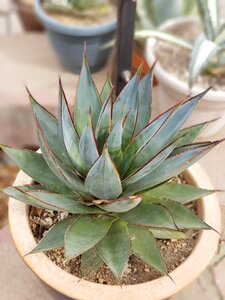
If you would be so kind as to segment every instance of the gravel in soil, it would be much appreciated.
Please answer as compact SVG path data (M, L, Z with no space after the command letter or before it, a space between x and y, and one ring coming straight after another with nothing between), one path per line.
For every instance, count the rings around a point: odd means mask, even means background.
M172 74L177 78L183 81L188 82L189 72L188 74L189 65L191 54L191 52L181 47L162 41L158 41L156 47L155 52L161 66L168 72ZM213 76L207 73L203 73L199 75L196 82L194 86L198 87L202 89L212 86L212 90L217 91L225 91L225 69L224 74L219 76ZM185 40L193 42L198 35L200 30L198 26L188 26L188 30L182 30L181 28L177 28L169 31L179 37Z
M87 278L90 281L105 284L118 285L116 284L125 285L129 285L143 283L158 278L163 275L154 269L146 264L134 255L131 255L122 279L119 283L106 264L103 264L96 274L91 277ZM187 231L188 238L184 240L158 240L158 245L169 272L173 271L176 268L189 256L195 246L198 234L193 231ZM39 209L32 207L30 210L30 227L37 242L47 233L48 229L59 221L67 217L67 213L61 213L53 211ZM64 248L59 249L51 250L45 253L54 263L64 270L78 277L83 278L80 269L80 262L81 258L80 256L65 263ZM184 183L185 181L183 177L172 179L173 182ZM196 205L192 203L188 205L192 210L196 211Z

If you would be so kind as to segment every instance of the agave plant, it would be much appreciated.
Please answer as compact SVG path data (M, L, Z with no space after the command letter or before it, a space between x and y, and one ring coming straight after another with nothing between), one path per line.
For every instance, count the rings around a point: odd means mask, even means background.
M209 0L196 0L197 2L200 22L202 26L202 30L196 39L193 44L166 32L151 30L143 30L136 33L136 38L140 39L144 39L151 36L168 42L184 48L191 51L191 57L189 65L189 86L192 87L200 73L206 71L213 76L224 75L225 69L225 22L222 22L220 14L221 12L221 1L217 0L213 1Z
M35 181L31 185L15 186L2 189L4 193L31 206L61 212L69 212L68 217L54 225L40 241L32 252L33 253L61 247L65 248L65 256L68 261L81 255L81 267L83 276L88 276L91 269L96 271L104 261L117 278L121 278L131 253L163 274L168 274L164 261L157 246L157 238L186 238L185 229L210 229L209 225L204 222L194 213L184 205L214 191L194 187L189 185L170 182L171 178L179 174L203 156L220 142L193 143L194 139L208 123L203 123L185 129L181 129L186 120L194 108L207 91L179 103L150 122L151 108L151 89L152 69L140 80L141 67L122 91L116 99L111 82L107 78L100 96L93 81L84 55L83 64L77 91L74 109L70 111L61 82L59 82L58 120L35 100L29 92L29 95L37 126L37 131L41 153L1 146L4 152L27 174Z

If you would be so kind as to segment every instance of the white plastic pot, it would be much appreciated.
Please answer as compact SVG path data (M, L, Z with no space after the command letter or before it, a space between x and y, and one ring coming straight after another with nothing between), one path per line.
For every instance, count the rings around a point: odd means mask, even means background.
M187 126L219 118L219 119L213 122L205 129L201 135L201 137L208 137L218 133L225 124L225 92L215 91L209 91L200 102L194 110L186 123ZM156 95L160 112L164 111L178 102L185 98L188 94L192 93L194 95L200 93L204 90L194 86L191 91L189 88L188 83L177 78L166 70L160 65L160 60L158 60L156 64L154 73L157 79L158 83ZM160 29L167 31L177 27L185 31L196 25L197 25L197 19L192 17L185 17L167 21ZM156 38L148 38L146 45L146 57L147 61L150 66L155 62L156 58L155 52ZM172 60L170 64L174 64Z

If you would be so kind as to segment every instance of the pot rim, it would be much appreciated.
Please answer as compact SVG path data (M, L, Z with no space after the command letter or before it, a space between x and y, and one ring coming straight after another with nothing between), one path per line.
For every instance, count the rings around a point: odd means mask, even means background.
M156 60L157 62L154 68L155 73L156 77L160 79L166 85L180 93L188 95L191 91L192 94L198 94L202 92L204 88L197 87L195 86L190 89L187 82L183 81L178 78L173 74L166 71L162 66L155 56L154 49L157 42L157 38L151 38L151 37L147 39L145 51L145 56L149 65L153 65ZM182 17L170 19L163 23L160 27L161 30L165 30L172 27L178 26L182 24L187 25L194 22L198 22L198 18L191 16L187 17ZM216 101L221 103L225 105L225 91L214 91L210 90L204 97L204 101Z
M48 15L43 9L41 4L42 0L35 0L34 3L34 9L36 14L41 22L43 22L46 27L51 30L57 32L67 35L78 36L93 36L97 35L106 34L109 32L115 31L117 26L117 22L116 18L112 18L111 20L98 25L99 24L94 24L89 26L85 26L73 25L64 24L48 16Z
M169 275L174 279L175 285L166 275L146 283L123 286L102 285L97 283L93 283L77 277L66 272L56 265L43 253L39 253L30 255L26 255L35 247L36 243L30 228L27 214L28 206L10 197L9 204L9 224L13 240L20 255L33 272L48 285L64 295L73 299L114 300L122 299L131 300L136 300L141 297L148 300L158 300L170 297L185 287L198 277L204 270L210 262L216 252L219 241L219 234L212 230L205 230L200 233L198 240L192 252L184 262ZM219 232L221 231L221 221L220 210L218 200L214 193L198 200L198 208L199 214L203 219L206 222ZM208 177L199 166L196 164L188 169L184 173L189 182L205 188L212 189L212 185ZM21 171L20 171L15 181L14 185L23 185L31 182L31 178Z

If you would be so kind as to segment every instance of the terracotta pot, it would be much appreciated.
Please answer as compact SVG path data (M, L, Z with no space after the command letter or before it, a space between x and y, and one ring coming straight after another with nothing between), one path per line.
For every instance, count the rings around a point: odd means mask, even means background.
M28 220L28 206L18 201L11 198L9 202L9 221L12 236L17 249L24 261L37 276L53 289L54 299L62 299L55 291L57 291L64 295L73 299L86 300L135 300L139 299L152 300L158 300L170 297L188 285L200 275L210 262L216 252L219 240L219 234L212 230L202 231L199 235L195 248L189 257L176 269L170 273L175 283L175 285L168 277L164 276L152 281L141 284L120 287L120 286L103 285L82 280L68 273L57 266L43 253L34 254L25 256L28 253L35 247L36 243L31 231ZM198 200L198 212L204 221L220 232L221 226L220 210L217 198L214 194ZM206 188L212 189L212 186L208 178L198 165L194 165L184 173L186 179L189 183ZM32 180L21 171L16 178L15 185L29 184Z
M44 29L42 25L37 18L34 12L34 10L33 5L29 5L24 2L22 1L24 0L14 0L20 19L25 30L30 31L41 31Z
M186 123L188 126L218 118L218 120L212 123L205 129L201 135L201 137L207 137L216 134L225 124L225 92L219 91L209 91L196 107ZM160 112L164 112L168 108L185 98L190 92L194 95L203 91L203 88L193 87L191 92L187 83L177 78L172 74L166 71L160 64L160 59L155 66L155 75L159 84L157 90L157 99ZM161 26L160 29L167 31L180 27L178 29L186 31L196 26L198 22L196 18L190 17L186 17L184 18L179 18L168 21ZM155 62L156 58L154 50L156 43L156 39L152 38L148 38L146 46L146 53L145 53L147 62L151 65Z

